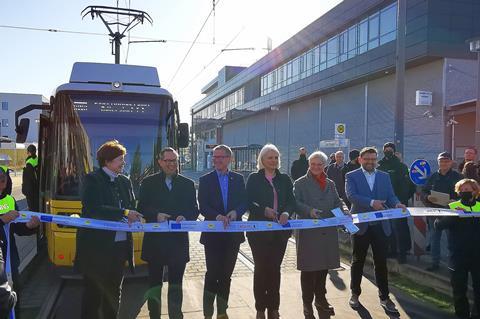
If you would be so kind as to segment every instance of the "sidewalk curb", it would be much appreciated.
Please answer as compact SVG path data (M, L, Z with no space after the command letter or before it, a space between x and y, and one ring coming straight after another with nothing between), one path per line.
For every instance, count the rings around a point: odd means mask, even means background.
M403 276L421 285L429 287L442 294L452 297L452 290L449 277L444 276L437 273L427 271L421 268L408 264L399 264L395 259L387 259L387 267L389 273ZM372 254L367 254L365 272L373 276L374 274ZM340 247L341 255L351 256L351 250L348 244L340 242ZM473 296L473 289L469 283L469 296ZM350 264L350 261L343 258L346 263Z

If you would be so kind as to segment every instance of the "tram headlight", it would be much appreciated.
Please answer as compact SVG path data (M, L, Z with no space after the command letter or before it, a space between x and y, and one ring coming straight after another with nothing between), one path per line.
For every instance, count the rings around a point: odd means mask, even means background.
M116 91L124 89L122 87L122 83L118 81L116 81L112 83L112 90Z

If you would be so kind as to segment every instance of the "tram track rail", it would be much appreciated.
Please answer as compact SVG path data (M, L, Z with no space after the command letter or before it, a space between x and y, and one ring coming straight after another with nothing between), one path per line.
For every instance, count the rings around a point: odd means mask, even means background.
M56 276L55 280L51 283L51 287L48 291L48 295L46 296L37 316L37 318L42 319L63 318L61 313L65 311L65 305L61 306L67 301L66 293L81 280L81 277L77 275L67 275L63 274L63 275ZM252 273L254 272L254 261L248 247L240 247L237 259ZM201 216L198 220L202 220ZM133 275L132 278L137 276Z
M55 314L57 309L62 292L66 286L68 279L60 277L54 282L47 296L44 303L43 303L37 316L38 319L48 319L55 318L56 314Z
M240 249L239 252L238 257L237 257L250 271L254 272L254 262L252 257L247 254L247 253Z

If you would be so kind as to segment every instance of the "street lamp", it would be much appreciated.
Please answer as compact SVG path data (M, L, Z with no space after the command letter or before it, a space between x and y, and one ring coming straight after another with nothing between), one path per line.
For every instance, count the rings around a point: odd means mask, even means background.
M476 105L475 138L475 146L477 150L480 149L480 35L479 37L473 38L468 40L471 53L477 53L478 68L477 75L477 88Z
M405 54L406 40L406 17L407 5L406 0L398 0L397 19L396 61L395 80L395 104L394 141L397 151L403 154L404 152L404 128L405 106L405 68L406 58Z

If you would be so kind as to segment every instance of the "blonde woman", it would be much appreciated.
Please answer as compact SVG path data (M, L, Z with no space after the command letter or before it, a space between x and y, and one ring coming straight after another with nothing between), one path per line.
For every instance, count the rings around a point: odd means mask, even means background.
M250 212L249 221L271 221L286 224L290 216L295 210L296 205L293 190L293 185L289 176L280 172L280 153L275 145L267 144L260 151L257 161L258 171L251 174L248 178L246 187ZM279 312L280 297L279 293L281 277L280 270L287 244L292 231L269 231L265 232L254 232L246 234L252 251L255 264L254 277L254 289L255 305L257 312L256 319L265 318L265 310L267 310L268 319L275 319L280 317Z

